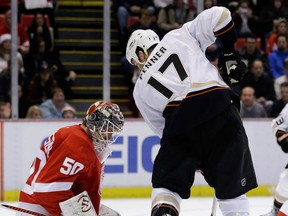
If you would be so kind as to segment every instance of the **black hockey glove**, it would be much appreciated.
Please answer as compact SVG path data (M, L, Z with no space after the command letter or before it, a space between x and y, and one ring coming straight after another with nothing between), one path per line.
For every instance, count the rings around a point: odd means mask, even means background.
M229 86L239 83L242 79L247 70L247 67L245 63L241 60L240 55L236 52L233 52L229 53L225 53L219 56L218 66L220 70L221 75L223 79Z
M280 141L277 140L277 142L280 146L283 151L283 152L288 153L288 137L286 137Z

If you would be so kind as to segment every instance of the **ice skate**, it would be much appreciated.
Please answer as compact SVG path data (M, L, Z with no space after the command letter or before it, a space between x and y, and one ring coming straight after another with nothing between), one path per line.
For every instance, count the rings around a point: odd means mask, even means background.
M274 206L271 211L265 214L259 216L277 216L279 210L280 209Z

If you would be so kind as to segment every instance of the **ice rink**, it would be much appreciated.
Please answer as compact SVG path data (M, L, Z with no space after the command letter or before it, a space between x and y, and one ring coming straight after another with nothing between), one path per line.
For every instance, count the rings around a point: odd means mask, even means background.
M136 198L138 199L132 198L134 199L102 199L102 203L116 210L123 216L150 216L150 199L144 198ZM210 216L211 214L212 204L213 198L191 198L182 202L180 216ZM273 201L273 197L248 197L250 204L250 216L258 216L269 211L270 211ZM0 207L0 216L12 216L16 213L12 210L8 210ZM222 215L218 207L216 215L220 216ZM16 203L8 203L6 204L17 205Z

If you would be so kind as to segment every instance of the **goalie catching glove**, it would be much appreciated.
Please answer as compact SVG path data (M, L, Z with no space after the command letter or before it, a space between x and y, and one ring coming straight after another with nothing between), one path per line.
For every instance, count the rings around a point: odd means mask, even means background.
M221 75L224 81L230 86L234 84L236 84L243 79L245 72L246 74L247 68L247 67L245 63L241 60L240 55L236 52L233 52L229 53L225 53L219 56L219 59L218 66L220 70Z

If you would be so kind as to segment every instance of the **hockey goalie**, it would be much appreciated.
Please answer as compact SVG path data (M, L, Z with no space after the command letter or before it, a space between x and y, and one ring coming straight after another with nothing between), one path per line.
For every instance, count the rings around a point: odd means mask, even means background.
M101 194L101 183L103 179L104 171L104 162L111 153L110 146L118 137L123 128L124 122L124 117L117 104L104 101L98 101L90 106L87 111L86 115L81 124L61 128L48 138L41 148L30 169L30 174L23 189L21 190L19 202L19 208L39 213L40 215L53 216L60 216L58 215L71 216L75 215L82 216L116 216L121 214L105 206L100 204ZM15 215L25 215L27 214L19 212Z

